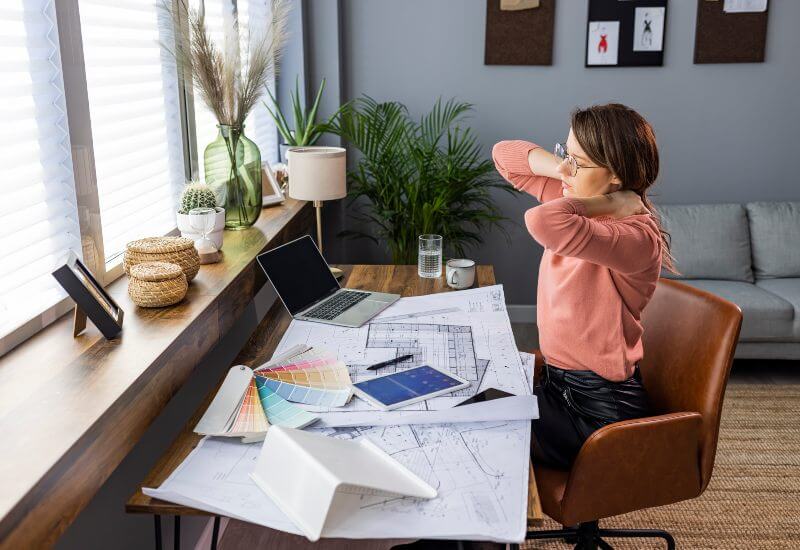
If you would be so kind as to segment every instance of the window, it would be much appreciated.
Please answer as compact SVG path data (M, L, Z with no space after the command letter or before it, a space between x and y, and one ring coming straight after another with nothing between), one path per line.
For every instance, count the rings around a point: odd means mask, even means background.
M0 263L0 355L14 343L5 337L20 327L30 323L44 311L63 300L65 294L50 274L70 248L80 254L81 246L59 46L53 0L5 0L0 9L0 111L5 130L0 134L0 188L3 198L0 202L0 217L2 224L0 243L3 259Z
M109 2L105 0L80 0L79 9L101 225L103 249L106 265L119 257L128 242L142 237L165 234L174 229L177 198L185 179L177 69L174 59L159 46L159 18L170 18L154 1L133 0Z
M176 230L177 197L188 174L202 175L202 149L216 137L216 121L198 105L195 116L189 91L180 86L175 60L161 48L161 32L171 21L157 0L57 0L17 0L0 2L0 110L5 130L0 137L0 218L4 224L0 236L0 356L72 308L72 303L50 274L72 249L105 285L121 273L121 255L127 242L144 236L168 234ZM271 0L205 0L211 30L223 30L223 17L233 17L233 5L243 27L269 24ZM247 135L259 145L263 160L273 162L277 157L277 133L262 104L247 120Z

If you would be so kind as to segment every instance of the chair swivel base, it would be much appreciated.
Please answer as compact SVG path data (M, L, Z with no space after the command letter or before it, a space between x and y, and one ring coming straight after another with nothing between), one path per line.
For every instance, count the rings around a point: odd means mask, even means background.
M608 550L614 548L601 537L618 538L660 538L666 541L668 550L675 550L675 539L666 531L654 529L603 529L599 527L598 521L579 524L576 528L566 528L558 530L529 531L526 536L526 540L543 539L563 539L570 543L576 543L575 550L593 550L597 549Z

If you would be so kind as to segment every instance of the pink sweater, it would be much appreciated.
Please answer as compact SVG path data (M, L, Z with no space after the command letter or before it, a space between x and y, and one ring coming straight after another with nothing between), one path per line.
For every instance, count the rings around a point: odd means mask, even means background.
M609 380L621 381L631 377L635 364L643 357L641 313L655 290L661 267L661 246L658 226L649 214L630 216L618 219L607 217L588 218L582 201L562 196L561 181L533 174L528 163L528 153L539 146L525 141L502 141L493 147L493 159L500 174L518 189L528 192L543 204L526 211L525 220L528 231L545 249L540 266L537 296L537 321L541 351L548 364L564 369L590 370Z

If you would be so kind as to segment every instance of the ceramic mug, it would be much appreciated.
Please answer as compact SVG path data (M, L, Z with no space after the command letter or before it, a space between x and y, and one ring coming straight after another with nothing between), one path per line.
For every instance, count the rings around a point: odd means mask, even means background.
M447 261L446 266L446 282L451 288L458 289L466 289L473 285L475 277L475 261L467 259L452 259Z

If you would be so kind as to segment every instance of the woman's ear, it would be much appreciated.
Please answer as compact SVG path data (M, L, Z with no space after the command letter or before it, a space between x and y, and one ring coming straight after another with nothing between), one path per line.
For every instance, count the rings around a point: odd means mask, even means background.
M621 187L622 183L619 177L615 175L612 175L612 177L610 181L610 184L620 187Z

